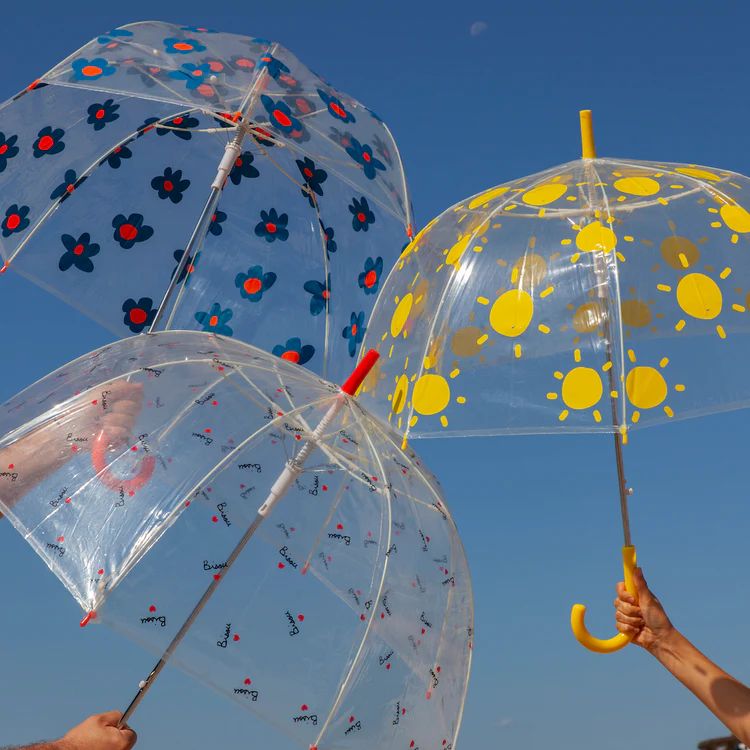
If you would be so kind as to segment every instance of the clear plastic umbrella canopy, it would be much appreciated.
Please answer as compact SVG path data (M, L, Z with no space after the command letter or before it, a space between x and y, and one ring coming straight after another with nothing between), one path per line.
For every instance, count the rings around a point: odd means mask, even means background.
M734 172L691 164L649 163L622 159L586 158L499 186L462 201L431 222L406 249L384 285L364 342L381 351L381 377L367 405L403 433L416 438L479 434L608 431L626 430L749 405L750 397L748 334L750 330L750 180Z
M72 362L4 404L0 432L8 433L0 445L0 507L80 604L90 626L104 623L274 726L304 747L367 748L451 747L459 730L471 659L473 609L471 585L464 552L439 484L413 451L402 451L400 437L369 416L353 397L302 368L237 341L199 332L167 332L126 339ZM134 438L127 443L122 430L130 428Z
M281 45L260 39L158 22L143 22L115 29L91 41L0 108L0 253L7 269L19 272L87 314L119 336L165 328L209 331L239 338L338 380L344 377L360 345L383 274L392 266L411 233L410 201L398 149L388 129L377 115L309 70ZM339 372L328 370L331 361L339 364Z

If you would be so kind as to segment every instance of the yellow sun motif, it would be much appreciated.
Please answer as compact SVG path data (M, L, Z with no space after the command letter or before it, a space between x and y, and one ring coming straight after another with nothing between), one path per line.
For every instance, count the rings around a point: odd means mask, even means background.
M663 404L668 394L668 387L666 381L660 371L653 367L647 366L636 366L629 371L625 381L625 388L629 401L635 408L631 418L633 423L637 423L640 418L640 410L652 409ZM674 413L670 406L665 404L663 410L669 418L673 417ZM628 350L629 361L636 364L636 356L633 350ZM670 361L664 357L659 364L660 368L665 368ZM681 384L674 385L674 390L681 392L685 391L685 386Z
M567 408L562 410L559 416L559 421L564 421L570 414L569 409L580 411L590 409L598 404L604 394L604 386L602 378L596 369L579 365L566 373L558 372L554 373L555 378L562 381L561 393L551 392L547 394L547 400L556 400L560 397ZM601 413L595 409L591 412L596 422L601 422L602 418ZM574 361L579 364L581 360L581 351L577 348L574 352ZM616 391L610 396L617 397ZM607 370L608 366L604 365L602 369Z
M719 196L714 196L714 201L721 205L720 210L712 206L707 209L713 215L715 220L711 222L711 228L722 228L722 222L715 217L717 213L728 229L732 231L731 242L736 244L739 240L739 235L750 233L750 214L746 209Z
M723 310L723 296L720 288L716 281L706 274L701 272L693 272L682 277L679 281L675 290L677 303L681 309L686 315L698 320L715 320ZM666 284L658 284L657 289L662 292L669 293L673 292L673 287ZM719 278L723 280L727 279L733 271L728 267L720 271ZM683 317L675 326L675 330L682 331L686 325L686 321ZM718 334L722 339L726 337L726 333L722 325L718 324L716 328ZM704 270L710 273L715 272L712 267L704 266ZM686 256L682 255L683 265L688 262Z

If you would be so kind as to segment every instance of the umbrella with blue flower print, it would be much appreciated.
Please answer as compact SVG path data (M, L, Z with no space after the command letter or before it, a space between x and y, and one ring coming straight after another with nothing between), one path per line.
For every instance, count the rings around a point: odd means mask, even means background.
M398 149L387 127L374 113L310 71L280 45L265 40L164 23L143 22L116 29L99 36L0 108L0 251L5 267L23 274L122 336L163 329L195 329L240 339L300 363L333 380L342 380L359 350L384 270L391 268L411 232L411 207Z

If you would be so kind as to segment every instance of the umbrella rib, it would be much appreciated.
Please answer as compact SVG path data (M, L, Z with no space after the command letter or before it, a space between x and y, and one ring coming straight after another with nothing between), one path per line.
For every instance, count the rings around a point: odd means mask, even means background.
M323 736L340 704L352 678L356 667L364 650L369 635L375 621L377 606L373 606L371 614L350 668L343 680L341 686L328 715L314 745L319 748ZM388 540L385 548L390 550L392 533L392 508L390 495L384 487L378 490L385 500L387 510L388 532ZM389 557L385 556L377 595L374 600L379 602L383 591L389 564ZM379 465L384 477L384 469L367 432L363 433Z

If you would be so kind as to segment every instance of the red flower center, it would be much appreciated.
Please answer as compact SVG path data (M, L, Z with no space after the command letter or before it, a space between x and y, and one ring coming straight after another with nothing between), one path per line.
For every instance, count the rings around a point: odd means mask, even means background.
M194 272L195 268L196 267L192 264L189 264L187 267L187 273L190 274Z
M20 224L21 220L19 215L15 214L12 214L6 218L6 225L9 230L13 230L17 228Z
M124 240L129 241L135 239L137 235L138 231L136 227L130 224L126 223L119 226L119 232L121 236Z
M40 140L38 145L38 149L43 151L47 151L54 145L54 141L51 136L45 135Z
M209 326L214 327L218 324L219 320L218 316L212 316L209 321Z
M357 325L355 324L354 323L351 327L351 332L352 336L356 336L357 330Z
M168 192L173 190L174 186L172 182L168 180L165 180L163 185L163 189Z
M284 113L277 109L273 111L273 116L279 124L283 127L291 127L292 123L291 119Z
M193 49L192 45L185 42L178 42L173 45L176 50L185 51L189 51Z
M235 164L237 167L241 167L243 163L241 158L239 156L236 160Z
M106 112L103 108L100 108L95 114L95 118L97 119L101 119L105 116Z
M341 119L346 119L347 115L346 111L339 105L335 102L331 102L329 106Z
M241 67L249 68L253 68L254 66L254 62L245 58L239 58L237 61L237 65Z
M88 65L83 67L81 71L83 75L87 77L96 76L100 75L104 71L100 67L92 65Z
M266 224L266 230L270 233L274 233L278 230L275 224L269 222L269 223Z
M72 193L74 191L75 187L75 185L74 184L70 184L66 186L66 190L68 193Z
M130 311L129 315L131 322L137 325L140 325L146 322L147 318L147 315L145 311L139 308L135 308Z
M298 363L300 358L300 353L293 351L287 351L282 354L281 358L294 363Z
M196 77L200 77L203 76L203 71L199 69L192 71L192 75Z
M366 215L362 212L360 212L357 214L357 218L360 222L361 223L365 223L366 219Z
M375 271L371 270L366 274L365 278L364 283L367 288L371 288L377 281L377 275Z
M1 155L5 154L8 149L8 145L6 144L2 144L4 145L0 146L0 155Z
M119 146L115 148L113 153L116 154L120 152L122 147L119 147Z
M363 156L364 161L368 163L371 161L371 157L367 152L363 152L362 156Z
M266 63L270 63L272 59L271 57L266 56L262 58L261 57L261 61Z
M215 72L221 72L224 68L223 64L217 61L211 61L208 63L211 70Z
M313 177L313 171L306 167L304 170L304 174L308 179Z
M148 71L154 75L155 75L161 72L160 68L154 67L150 67Z
M327 290L323 290L322 295L323 298L325 299L329 299L330 297L330 292Z
M310 112L311 108L309 104L306 100L302 99L297 99L295 103L299 110L306 114Z
M214 92L211 86L207 84L203 84L198 87L197 91L202 95L207 97L212 96Z
M178 117L173 120L173 124L178 125L182 123L184 118L180 117Z
M243 287L246 292L251 295L257 293L261 289L262 285L261 281L256 278L249 278L244 282Z
M74 249L74 254L79 255L83 254L84 250L84 246L82 244L78 244Z

